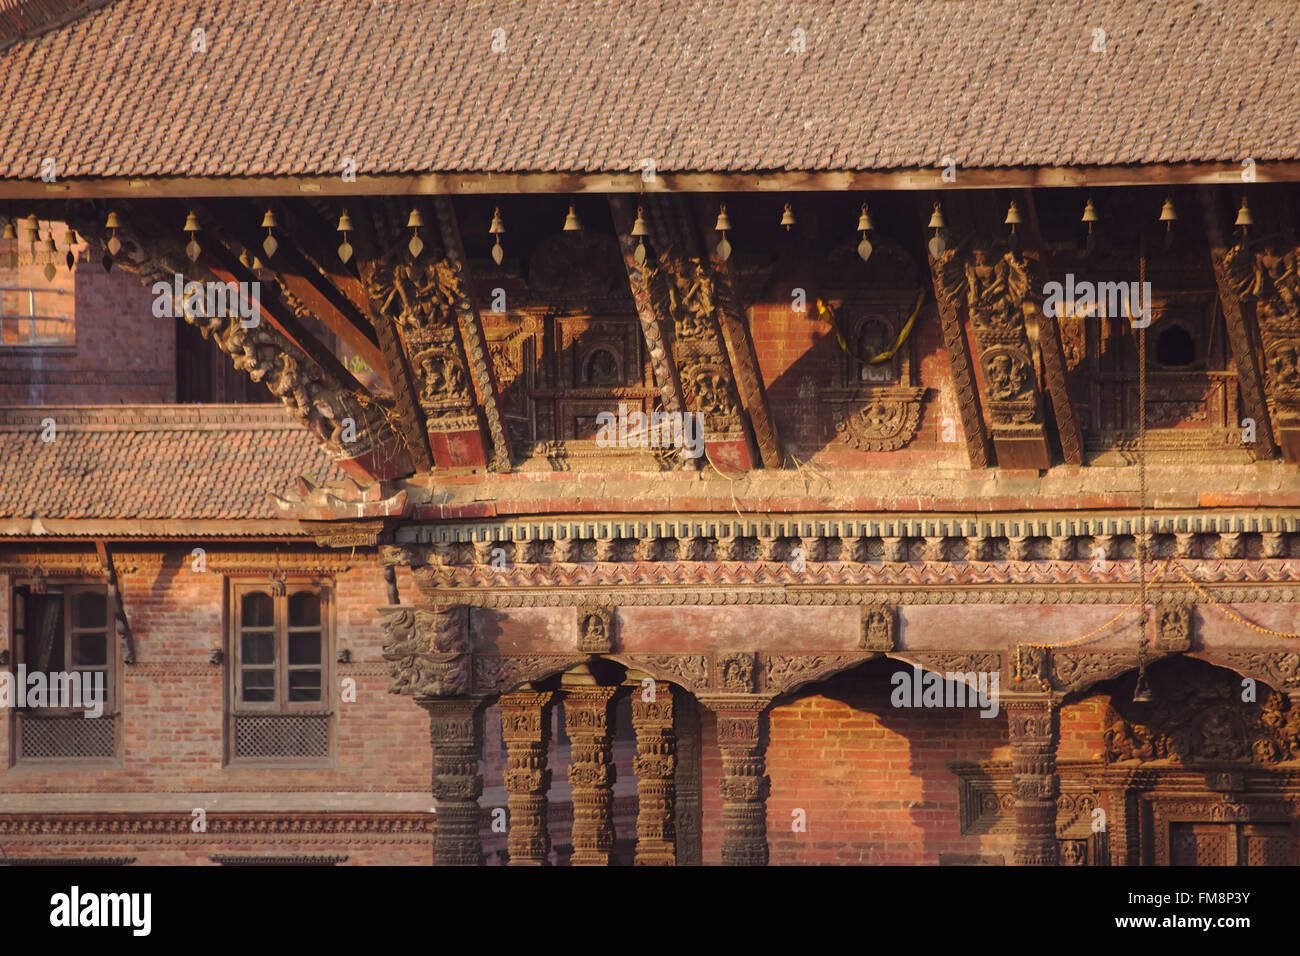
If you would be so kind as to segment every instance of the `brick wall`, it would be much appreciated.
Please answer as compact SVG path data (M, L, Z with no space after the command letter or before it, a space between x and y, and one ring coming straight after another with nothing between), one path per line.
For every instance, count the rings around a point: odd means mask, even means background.
M882 466L905 469L929 462L945 462L965 466L966 457L949 366L933 301L924 305L908 342L899 351L917 356L912 364L911 385L927 387L916 436L896 452L869 452L853 448L837 436L829 405L823 401L827 388L840 388L845 356L829 323L818 317L814 303L810 301L806 312L793 312L788 301L755 304L750 315L755 348L777 431L786 447L799 456L829 466L855 468ZM943 441L945 416L954 419L949 442Z
M59 246L57 273L53 281L45 279L42 264L20 264L16 270L8 268L8 252L22 241L0 241L0 288L25 287L61 289L72 293L76 345L36 348L0 346L0 405L159 403L176 401L175 319L154 317L152 310L153 296L135 276L118 269L106 273L97 258L92 262L84 245L72 272L62 263L64 224L56 223L53 231ZM54 298L38 296L38 312ZM11 311L13 296L6 296L6 304Z

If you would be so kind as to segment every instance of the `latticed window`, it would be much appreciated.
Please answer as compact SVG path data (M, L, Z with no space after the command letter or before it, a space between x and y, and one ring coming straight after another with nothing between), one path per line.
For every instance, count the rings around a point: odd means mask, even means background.
M316 587L289 587L280 595L261 585L235 585L233 592L231 675L230 759L240 761L274 761L327 758L330 753L330 648L328 592Z
M43 584L23 584L13 590L14 672L15 705L18 709L15 754L17 760L110 759L117 756L116 671L118 657L109 598L103 585L47 586Z

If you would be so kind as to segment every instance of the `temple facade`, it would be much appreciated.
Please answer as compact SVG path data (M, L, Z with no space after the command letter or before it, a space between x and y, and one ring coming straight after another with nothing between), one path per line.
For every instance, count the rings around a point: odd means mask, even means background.
M1205 48L1224 75L1246 72L1275 44L1300 39L1300 13L1272 4L1260 45L1235 44L1204 10L1177 24L1119 2L1100 23L1051 3L1023 2L1026 43L955 61L954 17L991 18L994 5L929 1L869 5L739 3L723 29L682 9L668 26L644 4L619 5L575 26L553 2L377 13L343 1L324 3L285 56L250 2L186 10L156 0L20 5L0 46L6 141L0 145L0 711L0 850L10 862L763 865L769 864L1296 865L1300 803L1300 155L1276 138L1269 97L1210 109L1168 78ZM1037 57L1055 60L1042 111L958 100L964 91L1033 77ZM17 119L42 76L89 68L116 117L86 115L82 89L55 89L43 116ZM769 104L702 105L718 84L672 58L684 46ZM413 39L434 34L467 75L448 76ZM898 75L852 79L886 49ZM97 691L92 706L54 693L70 680ZM270 126L224 124L256 101ZM169 139L167 109L183 100L192 119ZM1136 85L1118 107L1100 92L1123 76ZM1170 96L1169 116L1144 111L1152 86ZM1087 108L1082 146L1067 135L1075 108ZM382 104L350 99L364 89L392 91ZM628 124L576 121L602 108Z

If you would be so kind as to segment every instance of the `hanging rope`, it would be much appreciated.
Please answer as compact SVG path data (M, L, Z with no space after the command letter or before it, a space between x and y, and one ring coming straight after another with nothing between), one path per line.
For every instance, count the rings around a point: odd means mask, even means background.
M1146 551L1148 539L1147 510L1146 434L1147 428L1147 372L1146 331L1151 319L1152 304L1149 300L1146 304L1148 312L1143 325L1138 328L1139 384L1139 425L1138 448L1139 492L1139 533L1135 548L1139 575L1141 608L1140 621L1140 633L1138 657L1140 678L1144 673L1146 653L1148 645L1147 628L1149 610L1146 571ZM1146 289L1147 261L1144 237L1142 244L1139 268L1139 289Z

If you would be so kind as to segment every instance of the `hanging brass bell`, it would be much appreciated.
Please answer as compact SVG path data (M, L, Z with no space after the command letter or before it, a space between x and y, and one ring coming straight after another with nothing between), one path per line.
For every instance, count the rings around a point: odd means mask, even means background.
M45 238L42 243L42 250L49 253L53 253L57 252L56 244L52 234L52 230L46 232Z
M720 204L718 216L714 227L715 231L724 233L732 229L728 214L727 213L725 204Z
M1248 207L1246 198L1243 196L1241 204L1234 225L1240 227L1249 227L1255 224L1253 217Z
M489 235L500 235L505 233L503 222L501 216L499 207L495 207L489 229Z
M200 231L201 227L194 211L190 211L187 216L183 231L190 233Z
M110 229L122 228L117 214L115 211L110 211L105 224L105 228Z
M642 237L648 235L649 231L644 219L642 207L638 206L635 220L631 230L631 235L637 237Z
M1154 700L1154 696L1150 688L1146 673L1143 667L1139 672L1133 697L1133 702L1138 703L1147 703Z
M1086 202L1081 221L1087 223L1093 223L1099 221L1095 205L1090 197Z
M348 211L344 210L340 216L335 230L344 234L353 230L353 224L350 218Z
M1159 221L1169 223L1177 221L1178 217L1171 197L1165 199L1160 215Z
M873 230L873 225L869 216L867 204L864 203L861 208L861 211L857 226L857 231L865 233Z
M276 218L272 210L268 208L265 213L261 225L262 228L272 229L277 227L278 225Z
M407 228L420 228L425 226L418 208L413 207L408 217Z
M16 240L17 236L15 228L12 220L7 220L2 235L0 235L0 239L9 240Z
M941 209L941 204L935 201L932 214L927 228L938 229L946 228L946 224Z
M563 231L568 232L580 232L582 229L582 225L576 213L575 205L571 202L563 227Z
M24 221L25 241L35 245L39 238L39 223L35 214L29 214Z
M789 232L791 227L797 223L790 203L785 203L782 217L780 223Z
M1018 209L1017 203L1012 200L1003 223L1014 226L1022 222Z

